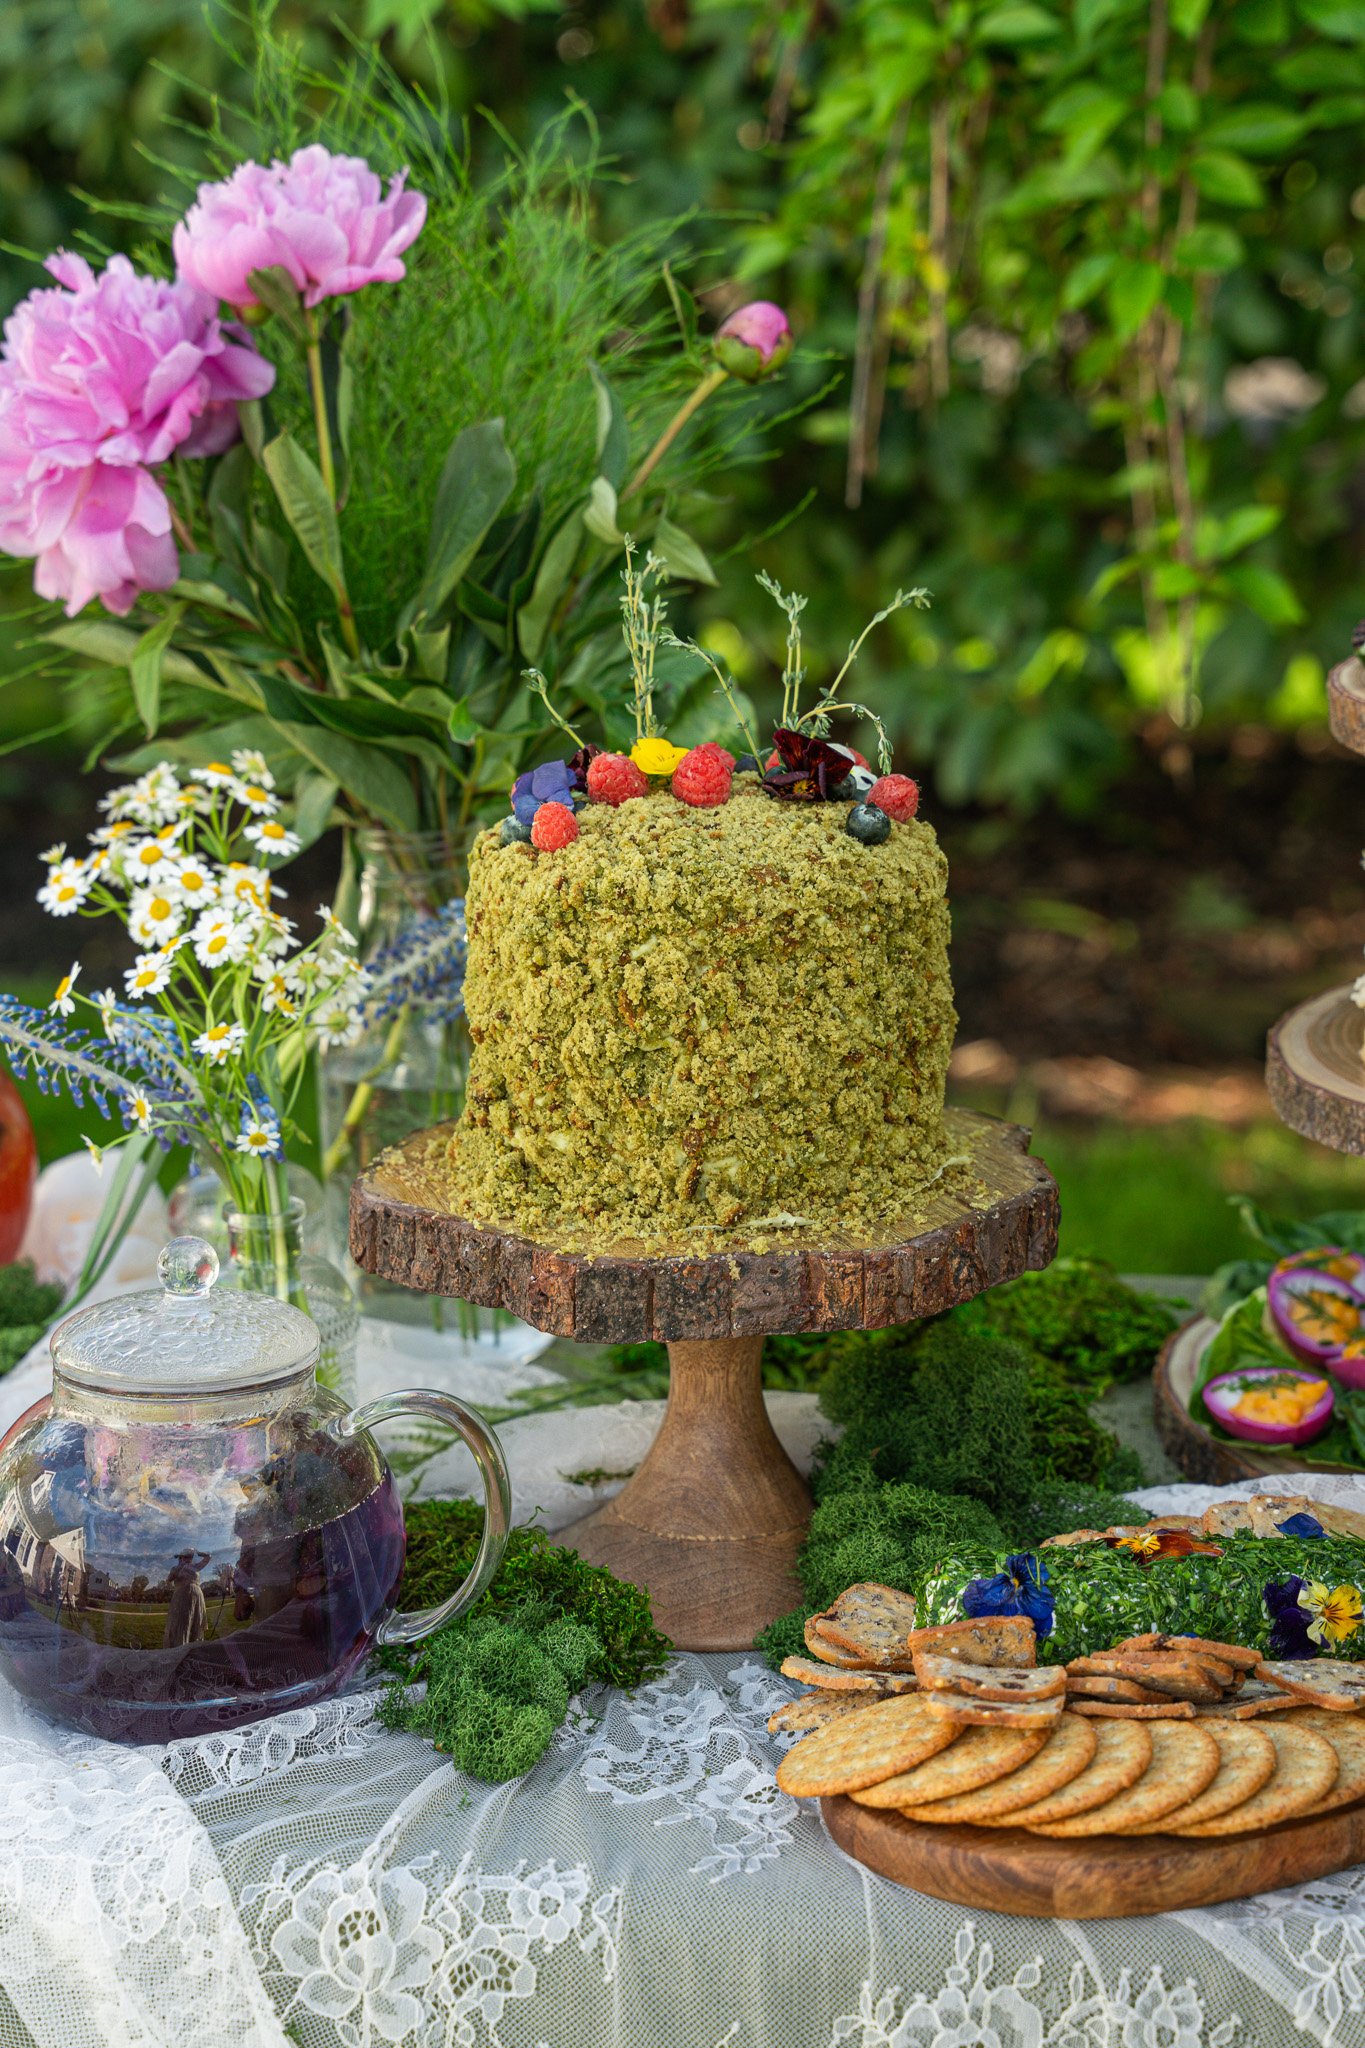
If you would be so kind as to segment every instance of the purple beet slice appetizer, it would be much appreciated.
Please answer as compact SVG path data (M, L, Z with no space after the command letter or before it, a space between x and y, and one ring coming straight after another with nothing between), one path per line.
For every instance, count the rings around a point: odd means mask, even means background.
M1290 1264L1278 1266L1270 1275L1267 1287L1267 1306L1274 1331L1294 1356L1319 1369L1330 1368L1348 1344L1365 1334L1365 1299L1349 1282L1326 1268Z

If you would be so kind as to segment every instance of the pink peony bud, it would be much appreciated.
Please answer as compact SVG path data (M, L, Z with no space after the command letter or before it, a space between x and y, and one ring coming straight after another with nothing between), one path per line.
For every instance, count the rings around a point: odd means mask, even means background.
M406 273L401 256L420 232L426 216L426 199L404 189L406 170L395 175L384 195L379 177L362 158L335 155L319 144L297 150L287 164L276 161L268 169L251 161L240 166L224 183L200 185L196 200L174 232L173 247L179 275L214 298L248 311L259 304L249 282L253 270L281 268L289 275L309 309L328 298L347 295L374 281L400 281Z
M213 304L189 285L141 276L119 255L97 277L85 260L59 251L46 265L59 284L33 291L6 321L0 360L0 550L36 561L35 586L40 595L62 599L70 616L98 595L110 611L127 612L140 590L166 588L179 574L168 504L150 469L177 449L202 454L223 449L236 434L236 401L261 397L274 383L274 368L221 324Z
M727 317L715 334L713 346L716 357L728 374L748 383L756 382L780 368L791 353L794 339L785 311L772 302L756 301L741 307Z

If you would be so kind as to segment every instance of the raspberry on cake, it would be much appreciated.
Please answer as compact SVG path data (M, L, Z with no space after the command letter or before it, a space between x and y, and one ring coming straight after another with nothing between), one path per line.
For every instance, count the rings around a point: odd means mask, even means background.
M535 813L531 827L531 842L538 851L559 851L571 845L579 836L578 822L572 809L556 801L546 801L541 803Z
M729 800L735 764L734 755L717 743L707 742L691 749L673 771L671 786L674 795L685 803L696 808L715 808Z
M919 787L913 779L904 774L883 774L873 783L864 800L868 804L874 805L895 821L905 823L916 817L919 803Z
M617 753L600 753L588 765L586 779L587 793L591 801L616 806L632 798L645 795L650 787L646 775L628 756Z

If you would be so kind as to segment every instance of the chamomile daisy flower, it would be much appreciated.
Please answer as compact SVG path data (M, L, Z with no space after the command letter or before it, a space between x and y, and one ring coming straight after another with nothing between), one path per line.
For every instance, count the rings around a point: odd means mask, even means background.
M269 817L279 809L276 800L265 785L257 781L235 778L231 786L231 793L237 802L257 816Z
M318 914L324 929L323 940L348 949L354 949L358 943L356 936L338 919L330 906L323 905Z
M67 974L59 981L52 1000L48 1007L48 1013L54 1015L71 1016L75 1010L75 1001L72 993L81 971L79 962L73 962Z
M327 1049L352 1043L363 1031L363 1020L360 1009L329 997L313 1020L313 1026L319 1047Z
M98 1177L102 1177L105 1155L105 1148L98 1144L83 1132L80 1136Z
M67 851L65 842L58 842L41 853L38 857L41 862L49 868L53 868L63 862Z
M178 855L173 867L165 874L158 876L158 887L192 909L200 909L216 902L219 892L219 884L209 863L192 853Z
M236 1022L214 1024L192 1041L192 1049L211 1064L222 1064L243 1047L247 1036L245 1026Z
M135 835L137 828L130 819L118 819L96 829L94 833L90 835L92 844L99 846L115 846L118 842L130 839Z
M235 771L231 764L218 761L212 761L202 767L189 770L190 779L212 790L230 788L236 779Z
M190 935L195 956L200 965L209 969L230 964L237 964L246 958L252 947L252 933L247 923L221 908L213 908L201 913Z
M261 984L261 1008L266 1014L277 1013L287 1018L298 1015L298 1004L288 978L273 960L265 960L258 963L254 971L255 977Z
M162 762L144 773L125 791L125 814L145 825L156 825L172 821L178 816L180 785L178 778L168 763Z
M125 1115L128 1121L134 1124L141 1133L145 1135L150 1134L152 1118L152 1101L142 1089L133 1088L123 1099Z
M118 998L112 986L105 989L93 992L89 1000L98 1008L103 1030L107 1039L115 1044L118 1040L119 1030L117 1011Z
M37 900L48 913L56 917L62 917L76 913L88 897L93 878L85 863L72 859L64 859L50 868L47 880L37 893Z
M285 892L274 885L269 869L233 861L219 872L220 897L223 904L245 917L259 917L269 909L273 898L284 898Z
M154 886L134 892L131 900L128 919L128 928L133 938L144 946L160 947L178 935L184 922L185 912L170 890Z
M172 871L175 859L174 839L162 832L153 837L121 846L116 857L119 868L134 885L159 881L161 875Z
M137 955L133 965L124 974L125 990L129 999L136 1000L155 995L164 990L169 981L173 955L169 951L158 950Z
M275 818L262 818L246 826L244 836L248 842L255 845L260 855L276 858L290 857L301 849L301 841L298 835Z
M237 749L232 752L232 765L238 776L255 784L267 791L273 791L276 787L276 781L268 766L264 754L258 749Z
M259 1115L253 1108L250 1112L244 1109L242 1129L234 1141L234 1147L239 1153L266 1158L280 1157L281 1139L279 1127Z

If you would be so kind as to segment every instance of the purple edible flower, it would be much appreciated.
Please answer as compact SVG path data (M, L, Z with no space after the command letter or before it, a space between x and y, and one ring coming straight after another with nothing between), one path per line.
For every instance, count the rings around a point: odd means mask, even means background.
M1040 1641L1052 1633L1055 1614L1055 1598L1048 1590L1047 1567L1033 1554L1018 1553L1007 1556L1004 1570L994 1576L971 1580L961 1595L964 1614L973 1619L985 1616L1026 1615L1033 1623Z
M587 774L592 761L605 751L598 743L589 742L578 748L567 764L574 790L586 797L587 793Z
M531 824L540 805L546 802L557 802L568 808L574 807L575 781L569 764L562 759L544 763L518 777L512 786L511 805L513 812L521 823Z
M1312 1539L1325 1537L1325 1529L1317 1519L1307 1512L1298 1512L1287 1519L1276 1524L1279 1533L1291 1537Z
M830 799L834 790L846 777L852 764L846 751L822 739L790 729L779 728L774 731L774 743L781 765L770 767L764 777L763 787L773 796L786 800L816 801Z
M1269 1648L1273 1657L1289 1659L1311 1658L1320 1655L1319 1647L1308 1634L1312 1613L1300 1605L1300 1596L1305 1589L1305 1581L1295 1575L1283 1579L1268 1581L1263 1590L1263 1602L1271 1621Z

